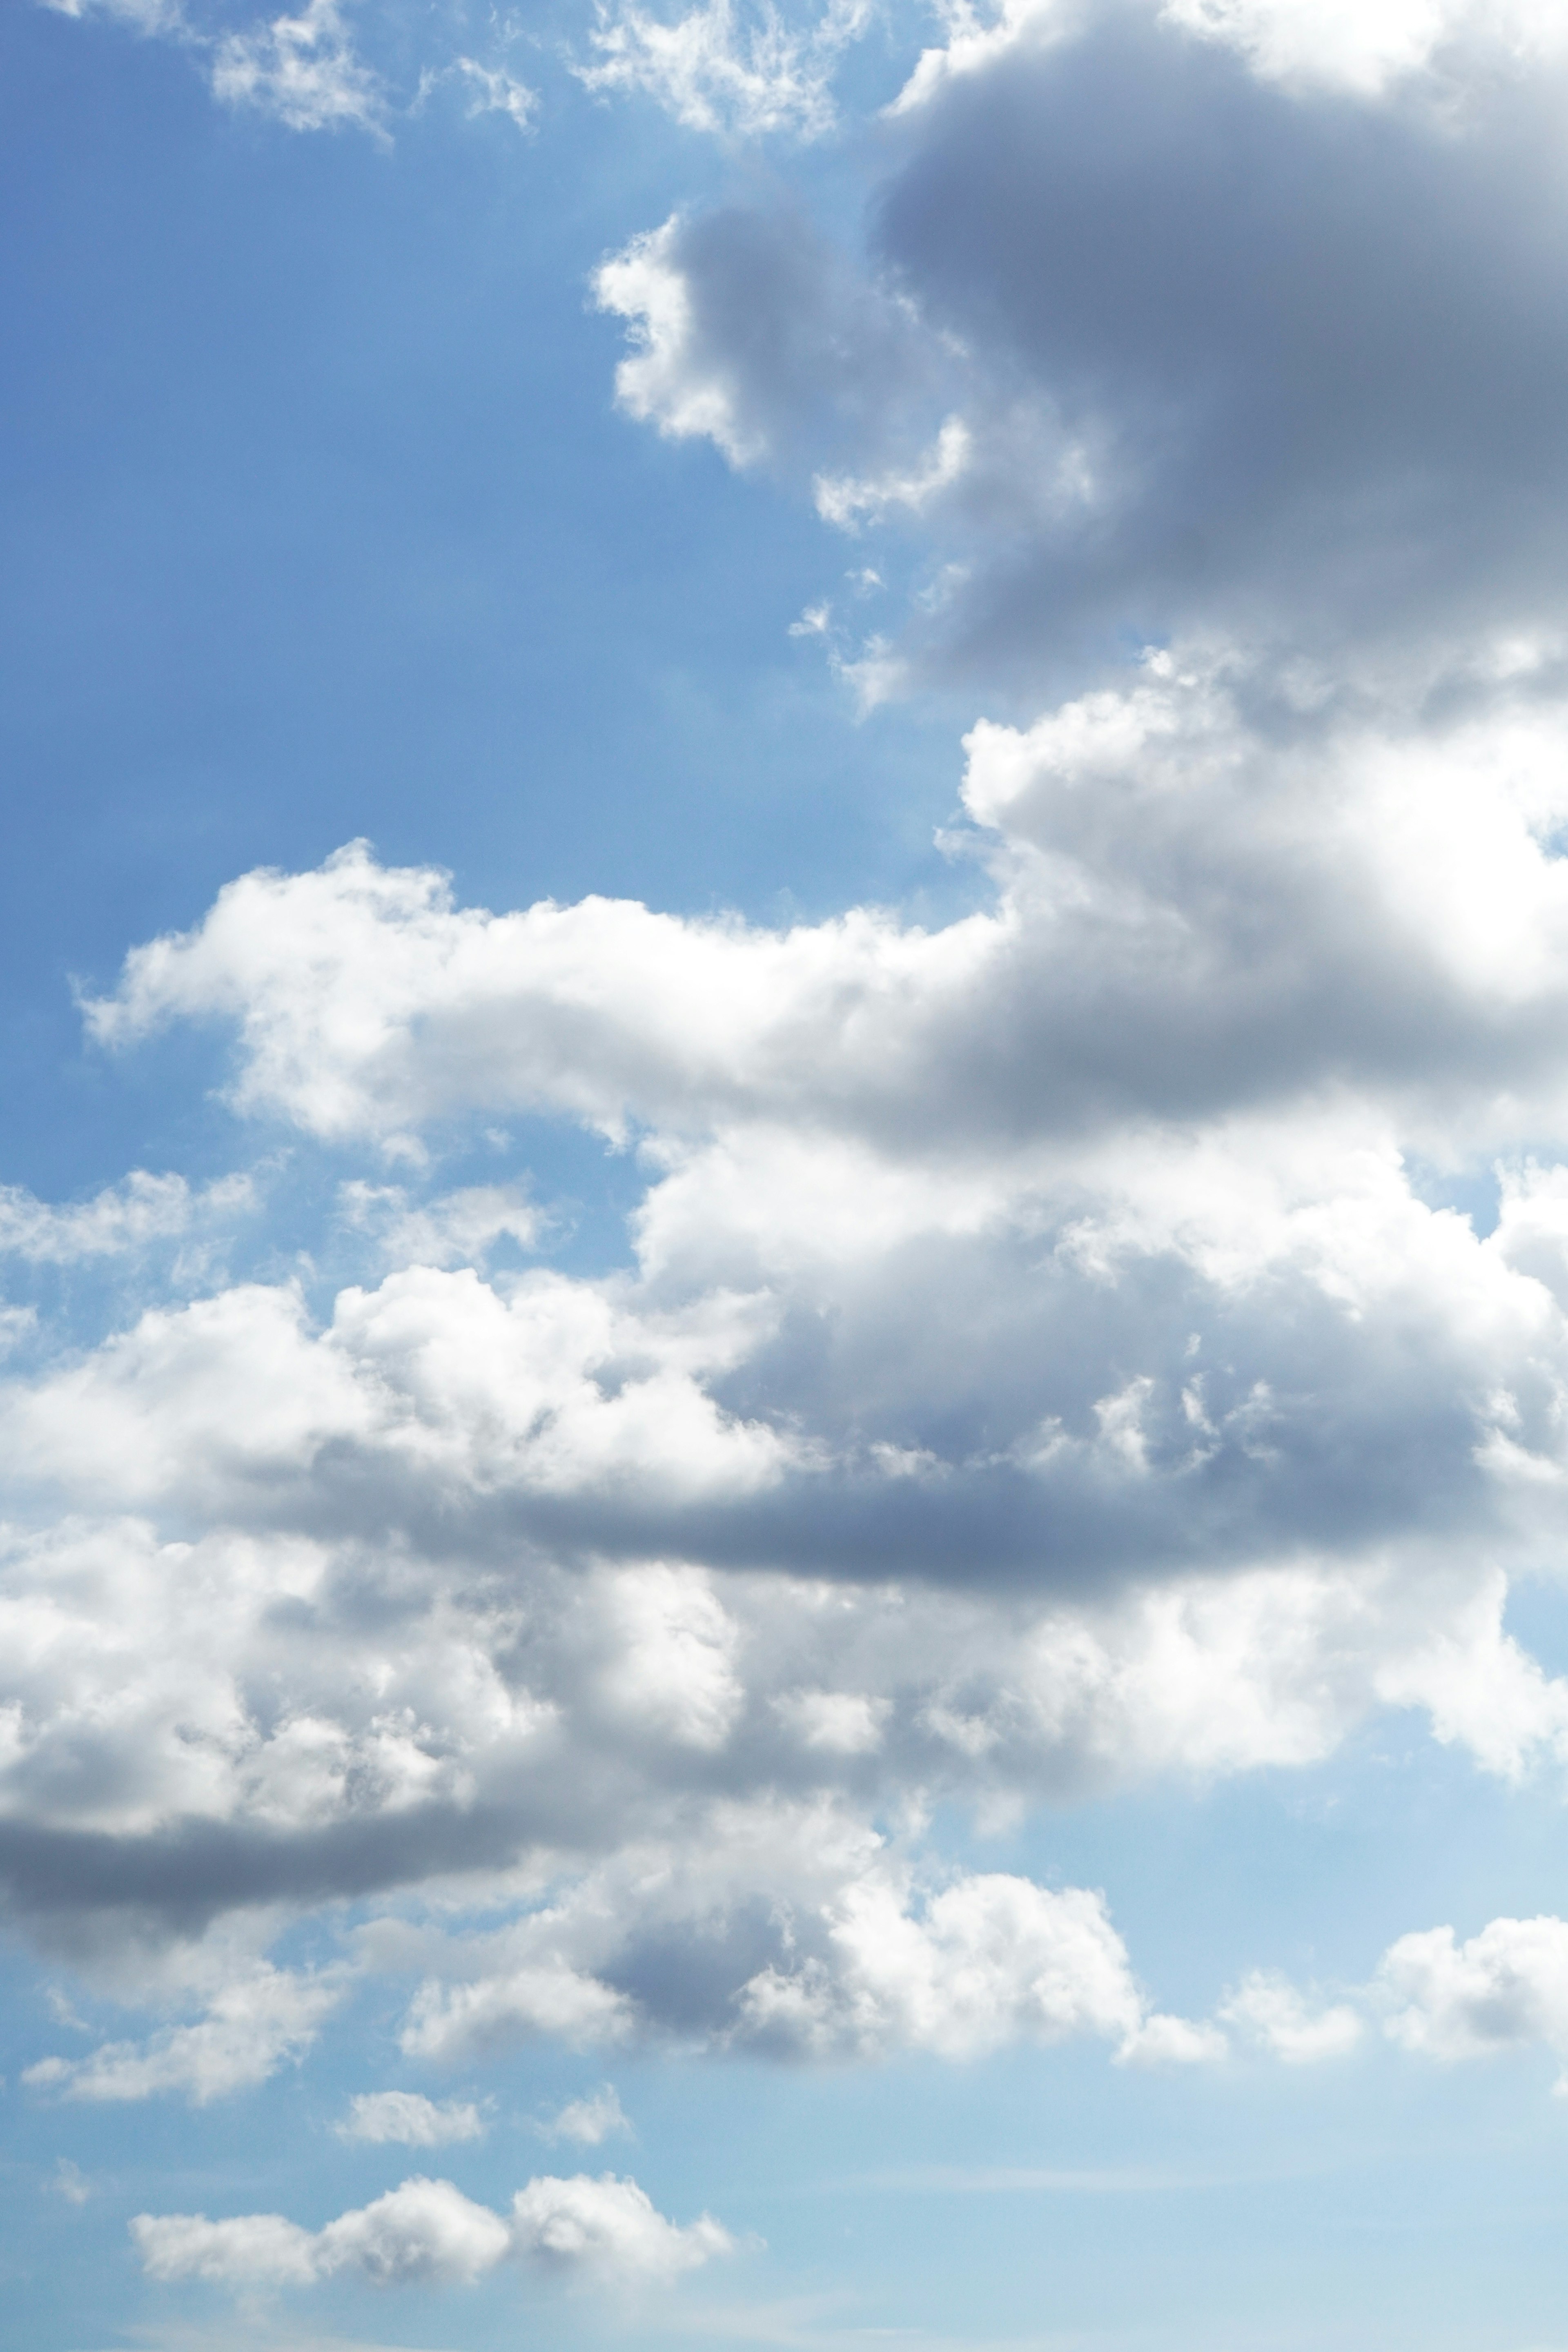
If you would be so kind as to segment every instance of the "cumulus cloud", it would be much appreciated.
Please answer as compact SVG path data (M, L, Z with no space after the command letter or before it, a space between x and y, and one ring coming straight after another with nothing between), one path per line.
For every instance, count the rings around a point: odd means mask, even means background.
M865 699L964 669L986 681L947 847L975 868L973 912L929 926L870 906L780 929L600 898L490 911L353 845L313 873L241 876L189 929L140 945L86 1018L107 1051L194 1020L233 1034L230 1107L362 1160L337 1208L385 1257L384 1278L324 1293L261 1277L169 1301L0 1385L8 1521L0 1569L0 1871L39 1932L89 1945L107 1915L194 1936L238 1906L358 1901L355 1962L411 1987L397 2031L411 2061L468 2063L529 2035L871 2060L1092 2038L1121 2063L1202 2062L1249 2042L1292 2064L1349 2052L1368 2015L1433 2055L1559 2031L1550 1922L1406 1937L1353 1997L1247 1974L1206 2022L1169 2015L1139 1977L1104 1894L946 1863L920 1824L949 1801L994 1813L1042 1796L1318 1762L1379 1710L1404 1709L1506 1780L1568 1762L1568 1693L1508 1628L1509 1584L1561 1549L1568 1478L1567 872L1568 635L1555 584L1563 467L1558 68L1529 12L1127 2L956 15L879 132L868 252L850 257L786 199L672 215L602 264L595 296L629 331L616 393L629 416L798 486L832 528L914 551L906 622L854 643L822 603L805 619ZM552 2183L509 2224L433 2187L313 2235L274 2217L168 2221L151 2260L234 2277L479 2261L484 2246L670 2245L625 2184ZM644 90L701 128L816 127L816 37L707 5L679 21L605 17L589 79ZM625 1265L592 1276L514 1260L550 1238L549 1203L519 1178L441 1191L442 1150L516 1113L578 1122L639 1175ZM296 2052L305 2030L214 2014L36 2075L78 2097L240 2084ZM373 107L335 11L318 1L231 47L235 97L322 124ZM196 1213L176 1179L140 1177L67 1212L5 1195L0 1234L38 1263L116 1247ZM466 2109L382 2093L405 2137ZM1458 1205L1496 1184L1495 1229Z
M1354 2050L1372 2023L1404 2053L1448 2066L1542 2044L1568 2068L1568 1924L1552 1915L1525 1919L1499 1916L1465 1941L1447 1925L1405 1934L1387 1948L1367 1983L1342 1990L1335 2000L1309 1996L1278 1970L1253 1970L1220 2004L1216 2018L1244 2040L1289 2065L1307 2065L1343 2057ZM1568 2095L1567 2071L1554 2087L1558 2095Z
M1531 1919L1498 1918L1463 1944L1449 1926L1407 1935L1390 1947L1378 1969L1375 1990L1386 2011L1384 2030L1404 2050L1446 2062L1475 2058L1522 2044L1543 2042L1568 2063L1568 1923L1552 1916Z
M913 1570L1010 1582L1350 1557L1464 1536L1510 1553L1525 1519L1550 1511L1563 1308L1543 1276L1554 1209L1539 1139L1563 1130L1559 1037L1568 998L1560 824L1564 711L1550 663L1477 659L1445 709L1328 705L1255 661L1160 654L1125 685L1077 697L1025 729L983 721L969 738L967 839L994 863L996 903L933 931L870 910L781 933L595 900L504 916L456 908L437 875L386 871L355 850L312 875L247 877L191 932L140 949L91 1016L106 1044L127 1044L170 1018L220 1016L239 1031L235 1100L336 1140L393 1141L431 1123L545 1108L640 1142L648 1186L633 1224L637 1269L591 1283L538 1271L497 1286L430 1267L343 1295L320 1333L279 1291L235 1293L143 1326L1 1406L37 1478L146 1508L165 1475L226 1499L378 1465L384 1509L417 1477L508 1506L539 1538L868 1578ZM1533 1145L1490 1237L1429 1201L1424 1169L1469 1170ZM218 1399L276 1362L280 1412L237 1444Z
M960 10L898 100L863 253L826 251L778 205L669 223L601 275L601 299L630 319L637 348L621 373L622 404L668 434L709 434L734 464L770 457L841 525L896 527L917 551L922 592L910 604L887 677L1035 695L1115 659L1130 625L1152 640L1216 632L1308 653L1355 676L1373 658L1405 659L1432 633L1561 625L1559 506L1538 494L1568 463L1558 403L1562 327L1552 298L1568 234L1553 134L1568 51L1557 12L1537 5L1331 7L1249 0L1068 5L1022 0L988 18ZM734 268L742 251L756 263L743 296ZM815 349L815 373L788 363Z
M1076 1888L1056 1893L1001 1874L966 1875L915 1908L895 1878L874 1871L848 1887L826 1914L829 1956L761 1971L742 1990L738 2000L744 2033L765 2042L782 2042L820 2056L843 2049L864 2056L894 2049L928 2049L946 2057L973 2057L1022 2039L1049 2043L1084 2034L1114 2041L1122 2056L1211 2057L1224 2044L1179 2021L1150 2016L1100 1896Z
M302 2285L342 2273L357 2273L375 2285L470 2284L510 2256L561 2273L607 2282L649 2280L665 2283L734 2248L730 2235L707 2214L682 2227L662 2216L634 2179L603 2177L535 2178L518 2192L506 2217L465 2197L451 2182L416 2176L363 2209L346 2212L314 2233L277 2215L257 2214L214 2221L201 2215L138 2215L130 2227L147 2275L163 2280L199 2277L237 2288L250 2284Z

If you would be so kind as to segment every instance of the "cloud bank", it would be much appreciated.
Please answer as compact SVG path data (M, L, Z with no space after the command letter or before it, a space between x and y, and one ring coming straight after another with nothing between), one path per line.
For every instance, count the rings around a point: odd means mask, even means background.
M277 2215L258 2213L214 2222L200 2215L137 2215L130 2228L147 2274L164 2281L197 2277L237 2287L253 2284L300 2286L348 2271L378 2286L470 2284L510 2257L563 2274L583 2274L605 2281L668 2281L734 2248L729 2234L707 2214L683 2227L666 2220L633 2179L605 2176L537 2177L518 2192L506 2217L468 2199L448 2181L415 2176L364 2208L349 2211L313 2233Z
M1117 2064L1331 2062L1382 2044L1440 2061L1567 2036L1557 1919L1413 1931L1348 1989L1226 1963L1206 2018L1172 2015L1116 1927L1114 1892L976 1868L937 1849L941 1807L992 1822L1077 1794L1318 1764L1376 1716L1402 1714L1506 1782L1568 1760L1568 1688L1515 1638L1509 1591L1561 1557L1568 1488L1567 614L1563 608L1562 44L1545 11L1121 2L957 16L859 149L870 228L854 250L786 176L749 204L671 212L601 264L595 297L629 330L616 388L627 419L793 489L899 610L862 638L823 600L805 621L862 698L962 684L978 703L945 846L973 880L972 912L928 925L870 904L784 928L602 898L489 909L354 843L315 870L238 876L184 930L139 944L83 1016L105 1054L192 1023L225 1037L236 1147L331 1159L331 1224L375 1253L374 1275L172 1281L89 1335L11 1307L15 1361L0 1387L0 1875L15 1918L103 1994L163 2021L28 2072L45 2098L216 2097L301 2060L356 1974L395 1980L408 2066L477 2066L530 2037L862 2063L1092 2041ZM276 2215L141 2217L143 2262L166 2279L474 2278L509 2258L668 2277L729 2243L613 2179L532 2181L505 2216L423 2179L312 2231ZM801 27L713 8L604 18L586 79L730 137L829 130L829 70L860 18ZM109 1259L237 1222L254 1192L139 1172L75 1205L0 1194L0 1247L23 1269ZM585 1129L639 1187L620 1264L585 1272L529 1171L459 1184L445 1172L497 1122L539 1117ZM339 11L316 4L216 50L222 94L306 125L372 116ZM344 2137L427 2148L478 2137L479 2105L395 2090L356 2096ZM342 1960L312 1976L266 1957L289 1923L331 1915ZM589 2147L626 2124L612 2093L572 2103L543 2129ZM476 65L470 95L529 121L527 98Z

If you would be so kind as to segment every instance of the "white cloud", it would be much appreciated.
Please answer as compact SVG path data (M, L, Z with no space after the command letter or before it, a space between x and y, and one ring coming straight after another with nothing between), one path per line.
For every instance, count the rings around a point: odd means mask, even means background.
M775 1711L808 1749L848 1756L872 1753L880 1746L890 1702L860 1693L816 1691L783 1692L772 1701Z
M606 2175L598 2179L536 2178L516 2194L509 2218L468 2199L449 2182L417 2177L313 2233L276 2215L249 2215L215 2222L201 2215L138 2215L130 2226L147 2274L162 2280L200 2277L237 2288L255 2284L303 2285L344 2272L356 2272L375 2285L468 2284L510 2255L608 2282L646 2278L668 2280L733 2248L730 2235L707 2215L682 2228L661 2216L635 2181Z
M177 34L184 28L184 16L178 0L42 0L55 13L76 18L97 14L121 18L143 33Z
M1531 1919L1498 1918L1463 1944L1449 1926L1404 1936L1388 1949L1378 1969L1374 1992L1385 2011L1384 2031L1404 2050L1447 2062L1474 2058L1521 2044L1542 2042L1568 2064L1568 1923L1551 1916Z
M1312 2008L1287 1978L1274 1971L1252 1971L1223 2003L1219 2015L1262 2045L1270 2053L1289 2064L1309 2064L1343 2054L1354 2048L1363 2032L1363 2020L1357 2009L1343 2001Z
M880 520L892 509L902 509L917 513L961 478L971 461L972 435L961 418L945 419L933 447L911 472L889 473L870 480L818 476L814 484L815 502L823 519L841 529L854 530L866 522Z
M626 0L615 12L605 10L590 38L598 61L574 69L586 87L596 91L639 92L652 98L683 125L698 131L751 138L784 131L805 140L820 136L835 123L831 79L841 50L863 30L870 13L863 0L837 0L819 21L804 29L790 24L768 0L747 17L739 16L732 0L708 0L671 23Z
M1131 615L1152 640L1232 636L1322 660L1341 684L1483 627L1562 633L1562 588L1539 487L1568 477L1568 439L1552 394L1564 362L1553 297L1568 227L1552 136L1568 52L1561 9L1545 1L1132 0L1013 0L998 10L953 7L893 107L864 208L873 230L858 257L805 235L795 193L685 220L615 302L646 340L623 382L626 407L668 432L710 434L734 464L766 459L842 520L884 521L914 540L923 560L889 653L889 682L1039 698L1100 672ZM943 416L963 422L963 466L921 465ZM1247 206L1235 206L1223 158L1249 155ZM1358 108L1353 168L1342 137L1344 106Z
M502 2217L464 2197L451 2183L415 2177L363 2209L342 2215L316 2235L313 2251L315 2270L328 2275L342 2270L357 2271L377 2285L424 2284L468 2284L491 2268L511 2250L513 2237Z
M1523 64L1536 64L1568 43L1561 10L1543 0L1164 0L1163 17L1184 30L1235 47L1264 78L1304 87L1319 85L1373 99L1428 68L1454 44L1475 44Z
M119 1184L103 1188L88 1202L59 1205L44 1202L21 1187L0 1186L0 1253L34 1264L72 1265L94 1258L121 1255L156 1241L182 1237L198 1223L224 1221L250 1210L256 1199L252 1180L243 1175L222 1179L195 1193L181 1176L134 1171Z
M411 1207L405 1189L356 1180L346 1181L339 1190L342 1213L351 1225L374 1234L386 1262L401 1267L411 1264L438 1266L482 1263L499 1240L506 1239L527 1250L539 1245L543 1220L525 1189L515 1185L468 1186Z
M553 2116L534 2126L542 2137L552 2140L568 2139L587 2147L597 2146L612 2135L631 2133L632 2128L613 2086L605 2084L599 2091L565 2104Z
M458 57L453 68L468 90L470 119L490 112L503 112L522 132L532 131L539 104L538 94L504 68L487 66L468 57Z
M215 95L227 104L248 107L276 117L291 130L309 131L351 126L382 131L386 102L379 79L357 56L340 0L308 0L298 15L280 14L268 22L218 39L212 52L211 82Z
M825 2055L840 2049L867 2056L898 2049L927 2049L952 2059L979 2055L1020 2039L1051 2042L1086 2034L1114 2041L1125 2055L1193 2059L1215 2055L1215 2039L1178 2021L1151 2018L1100 1895L1079 1889L1049 1891L1024 1879L997 1874L964 1875L916 1907L895 1876L875 1870L848 1886L826 1912L827 1951L790 1969L769 1966L745 1986L738 2002L747 2035Z
M633 2179L606 2174L595 2179L583 2174L565 2180L546 2177L534 2179L512 2200L512 2234L518 2251L543 2266L565 2272L579 2271L606 2278L669 2280L735 2248L731 2235L707 2213L683 2228L664 2218Z
M250 2215L216 2223L200 2215L144 2215L134 2216L130 2228L147 2275L162 2280L195 2277L236 2286L253 2283L306 2284L315 2277L315 2242L310 2233L278 2215Z
M195 2024L166 2027L142 2043L108 2042L79 2061L50 2057L26 2068L22 2080L33 2088L56 2091L73 2100L121 2103L178 2092L198 2106L264 2081L288 2062L298 2063L315 2040L322 2021L341 2000L345 1988L340 1973L308 1979L265 1965L217 1991L205 2016Z
M393 2091L355 2095L351 2100L349 2116L335 2126L339 2137L375 2144L433 2147L482 2138L487 2126L477 2105L452 2101L437 2103L418 2094Z
M419 2058L449 2061L500 2047L523 2037L549 2035L577 2048L625 2041L633 2028L633 2006L625 1994L558 1961L452 1987L426 1983L416 1999L401 2039L405 2052Z

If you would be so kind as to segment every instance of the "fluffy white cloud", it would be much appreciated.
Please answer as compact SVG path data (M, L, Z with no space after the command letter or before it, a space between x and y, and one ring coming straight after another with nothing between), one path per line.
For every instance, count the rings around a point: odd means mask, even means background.
M1540 2041L1568 2063L1568 1923L1552 1916L1531 1919L1498 1918L1463 1944L1449 1926L1408 1935L1391 1947L1380 1965L1375 1990L1386 2010L1385 2031L1404 2049L1447 2062L1477 2057L1513 2046Z
M983 721L971 734L963 802L1000 886L996 908L928 933L868 911L782 933L661 916L598 898L502 916L455 908L438 875L379 868L356 846L310 875L254 874L227 887L197 929L135 950L116 994L88 1008L97 1035L121 1045L177 1017L232 1018L244 1043L237 1103L279 1111L322 1137L387 1136L479 1109L554 1108L618 1137L636 1119L673 1136L769 1121L785 1152L839 1135L944 1172L973 1158L979 1214L1023 1175L1011 1155L1027 1142L1131 1122L1142 1165L1160 1125L1307 1097L1317 1150L1334 1089L1361 1090L1419 1148L1462 1153L1501 1150L1562 1118L1552 1046L1568 990L1568 900L1554 841L1568 730L1552 656L1480 646L1465 667L1367 713L1239 657L1152 656L1131 684L1074 698L1025 730ZM1446 719L1424 717L1421 700L1440 686L1458 700Z
M730 2234L708 2214L681 2228L662 2216L634 2180L605 2174L595 2179L583 2174L565 2179L544 2177L534 2179L512 2200L512 2241L521 2253L553 2270L582 2271L609 2278L671 2279L735 2247Z
M449 2101L437 2103L419 2094L395 2091L355 2095L351 2100L349 2116L336 2126L340 2137L376 2144L433 2147L480 2138L486 2130L485 2120L476 2104Z
M342 2272L356 2273L376 2285L468 2284L510 2256L607 2282L670 2279L732 2249L733 2240L710 2215L681 2227L661 2215L634 2180L605 2177L537 2178L518 2192L506 2218L467 2198L449 2182L417 2177L313 2233L276 2215L249 2215L214 2222L200 2215L138 2215L130 2226L147 2274L165 2281L198 2276L238 2288L252 2284L302 2285Z
M1100 1896L1077 1888L1053 1892L1019 1878L998 1874L965 1875L916 1908L895 1877L874 1871L847 1888L826 1913L828 1954L787 1969L770 1966L744 1986L738 2001L745 2034L822 2055L842 2050L868 2055L893 2049L928 2049L948 2057L975 2056L1022 2038L1048 2043L1084 2034L1112 2040L1124 2057L1200 2058L1215 2056L1223 2042L1182 2021L1150 2016Z
M1560 51L1568 40L1561 12L1547 0L1164 0L1163 16L1173 25L1236 47L1262 77L1300 86L1321 85L1377 99L1405 79L1448 62L1462 68L1465 50L1479 47L1512 62L1536 64Z

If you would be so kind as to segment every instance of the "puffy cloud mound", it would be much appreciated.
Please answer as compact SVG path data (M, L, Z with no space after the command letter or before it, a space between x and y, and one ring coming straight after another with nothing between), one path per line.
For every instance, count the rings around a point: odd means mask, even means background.
M201 2215L138 2215L130 2226L146 2273L163 2281L198 2276L235 2287L256 2284L301 2285L347 2271L378 2285L470 2284L510 2256L605 2281L668 2280L732 2249L733 2240L710 2215L680 2227L661 2215L634 2180L609 2175L535 2179L516 2194L509 2218L468 2199L448 2181L418 2177L312 2233L276 2215L249 2215L215 2222Z
M1404 1936L1385 1954L1379 1971L1378 1990L1388 2008L1385 2030L1403 2048L1447 2061L1475 2057L1521 2043L1543 2042L1568 2063L1568 1924L1553 1916L1531 1919L1498 1918L1468 1942L1458 1943L1451 1927Z
M601 294L635 320L642 347L621 381L626 405L671 432L708 432L737 463L773 455L844 524L893 518L912 533L918 584L900 651L905 677L961 675L1031 690L1105 656L1130 625L1152 638L1238 629L1363 670L1369 649L1405 656L1428 631L1561 619L1561 492L1568 446L1555 389L1563 362L1559 283L1568 227L1555 146L1568 53L1559 11L1538 3L1322 6L1310 0L1013 0L990 20L955 11L948 42L926 53L892 110L865 256L812 259L809 237L773 205L675 224L601 278ZM775 362L819 342L831 355L817 383ZM931 467L943 422L963 463ZM924 484L920 497L878 498L876 484ZM742 292L741 254L755 256L755 278Z

